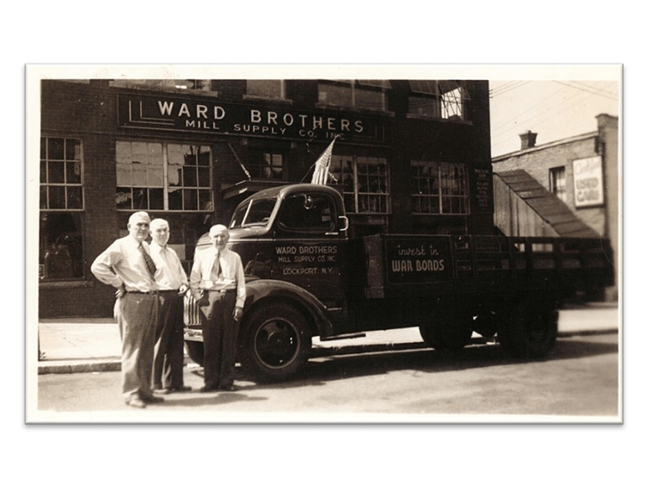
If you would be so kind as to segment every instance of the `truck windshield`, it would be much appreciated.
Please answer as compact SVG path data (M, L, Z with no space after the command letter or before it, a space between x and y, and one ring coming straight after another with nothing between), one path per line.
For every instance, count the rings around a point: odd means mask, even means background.
M250 200L247 205L242 205L235 210L230 224L230 228L238 228L250 226L265 226L270 219L272 213L277 201L277 197L271 197L273 198L254 199Z

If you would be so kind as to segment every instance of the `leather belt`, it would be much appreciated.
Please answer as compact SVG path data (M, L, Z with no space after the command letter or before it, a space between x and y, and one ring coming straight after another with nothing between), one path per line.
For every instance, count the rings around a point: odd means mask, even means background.
M156 295L160 292L158 290L148 291L141 291L137 290L131 291L127 290L127 293L130 294L137 294L152 295Z

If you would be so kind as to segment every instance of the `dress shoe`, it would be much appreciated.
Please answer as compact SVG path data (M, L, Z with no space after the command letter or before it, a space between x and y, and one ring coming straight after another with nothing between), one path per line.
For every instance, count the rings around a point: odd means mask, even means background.
M169 390L172 392L188 392L192 390L193 389L189 386L181 385L182 386L172 387Z
M206 385L206 386L201 387L200 390L201 393L206 393L216 391L218 390L218 388Z
M141 400L145 403L150 404L152 404L164 402L164 399L159 397L151 396L149 397L145 397Z
M146 408L146 404L145 403L142 399L135 397L126 401L126 404L131 407L138 408Z
M154 393L159 394L165 395L171 393L172 389L173 388L157 388L153 390Z
M217 389L224 391L237 391L238 389L236 386L232 385L228 385L224 386L221 386Z

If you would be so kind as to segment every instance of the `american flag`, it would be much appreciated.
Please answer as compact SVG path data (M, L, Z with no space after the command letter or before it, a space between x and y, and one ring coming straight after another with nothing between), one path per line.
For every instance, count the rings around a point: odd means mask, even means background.
M332 141L323 153L316 162L314 171L311 182L312 184L327 185L332 154L333 146L338 136L337 134Z

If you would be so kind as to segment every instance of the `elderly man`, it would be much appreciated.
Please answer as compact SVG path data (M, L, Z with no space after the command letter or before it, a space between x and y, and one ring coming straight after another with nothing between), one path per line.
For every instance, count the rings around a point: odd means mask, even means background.
M197 301L202 314L204 349L204 386L200 391L205 392L217 390L234 391L234 374L238 336L238 325L242 316L246 295L244 273L240 256L226 247L229 239L229 231L224 225L215 225L208 232L213 247L197 252L190 275L190 287L192 295Z
M158 319L158 289L155 279L156 267L149 253L149 249L145 239L149 236L150 218L146 212L137 212L130 216L127 226L128 235L118 239L96 258L91 267L91 271L99 281L115 287L117 300L115 310L122 343L121 370L123 395L127 405L137 408L144 408L147 403L156 403L164 400L152 394L151 384L155 330Z
M152 257L157 267L157 271L155 276L159 291L159 319L155 335L155 343L152 387L155 393L163 394L190 391L191 387L184 385L183 374L184 357L183 346L183 296L188 289L188 278L175 251L167 245L170 235L170 229L167 221L163 219L154 219L149 226L152 239L150 247Z

